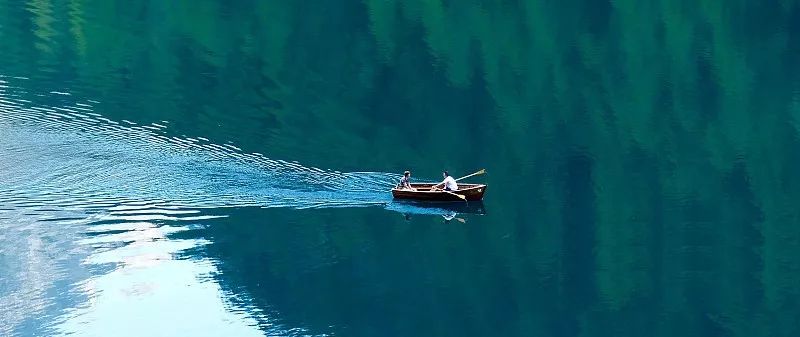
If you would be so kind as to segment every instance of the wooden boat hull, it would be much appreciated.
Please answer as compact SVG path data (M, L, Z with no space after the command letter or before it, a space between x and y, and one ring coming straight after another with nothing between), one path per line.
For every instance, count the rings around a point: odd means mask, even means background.
M400 199L426 201L445 201L449 202L456 201L463 201L459 198L443 191L431 191L431 187L435 183L418 183L410 185L417 190L399 189L396 188L392 189L392 194L395 199ZM468 201L475 201L482 200L487 186L483 184L459 184L459 189L451 192L465 196Z

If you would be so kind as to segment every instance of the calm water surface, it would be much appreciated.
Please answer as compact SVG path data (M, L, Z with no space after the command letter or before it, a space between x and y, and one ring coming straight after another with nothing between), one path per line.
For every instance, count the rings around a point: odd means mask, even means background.
M0 336L800 336L800 3L796 1L510 1L374 0L329 2L287 1L31 1L0 1ZM437 179L443 167L461 177L485 166L490 174L472 180L491 185L484 203L454 206L430 206L393 202L388 192L403 170L412 169L416 181Z

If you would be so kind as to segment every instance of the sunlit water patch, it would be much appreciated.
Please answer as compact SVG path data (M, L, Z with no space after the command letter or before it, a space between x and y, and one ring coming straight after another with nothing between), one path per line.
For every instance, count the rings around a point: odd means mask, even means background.
M210 278L216 271L213 262L206 258L180 258L178 254L187 249L197 249L209 243L201 238L178 239L172 236L194 228L198 221L224 216L205 214L200 210L178 209L158 204L132 202L126 205L110 207L104 211L43 209L6 209L1 214L0 261L5 275L0 283L1 335L6 336L60 335L105 336L111 331L120 336L135 335L166 336L190 333L196 336L202 336L214 331L229 331L238 336L263 336L263 326L257 326L257 322L272 320L268 317L239 308L225 299L219 286ZM276 324L271 334L287 335L284 328ZM186 324L164 324L164 313L169 313L169 321L180 321Z

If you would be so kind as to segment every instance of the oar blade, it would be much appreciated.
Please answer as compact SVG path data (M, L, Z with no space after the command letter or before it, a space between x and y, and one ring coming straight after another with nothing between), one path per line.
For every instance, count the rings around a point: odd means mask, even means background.
M455 193L454 193L450 191L443 190L442 192L455 196L459 198L463 201L467 202L466 196Z
M486 172L485 168L478 171L476 172L460 178L454 180L458 181L471 177L478 175L485 174Z

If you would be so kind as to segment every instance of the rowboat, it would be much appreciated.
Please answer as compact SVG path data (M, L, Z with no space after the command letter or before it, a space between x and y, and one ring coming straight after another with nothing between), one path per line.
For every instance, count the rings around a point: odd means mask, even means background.
M394 199L403 199L425 201L464 201L451 193L459 194L465 197L467 201L475 201L482 200L484 194L487 186L483 184L458 184L458 190L446 192L441 190L435 191L431 190L432 185L433 187L437 183L412 183L410 186L416 190L394 188L391 190Z

